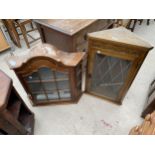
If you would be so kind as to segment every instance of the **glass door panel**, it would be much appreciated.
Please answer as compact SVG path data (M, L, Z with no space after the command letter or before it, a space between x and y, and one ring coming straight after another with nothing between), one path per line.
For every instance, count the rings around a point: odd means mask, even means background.
M47 93L48 99L51 100L58 100L59 99L58 94L58 92L56 91L51 92Z
M33 94L33 98L34 96L35 100L40 101L47 101L47 98L45 94Z
M39 102L43 101L50 102L50 100L58 100L67 99L71 98L70 88L69 81L69 77L68 73L64 72L54 71L52 69L45 67L41 67L43 68L38 69L38 71L33 73L25 78L26 81L28 85L32 95L35 100Z
M45 82L43 83L42 83L45 90L45 91L56 90L57 88L56 87L56 83L54 82Z
M99 95L102 96L107 97L112 99L116 99L118 96L124 84L128 74L130 68L132 64L132 62L127 60L122 59L104 55L96 53L94 64L90 88L92 92L94 92Z
M55 72L56 78L57 79L68 79L68 73L64 72L55 71L57 72Z
M39 83L28 83L28 85L32 93L35 92L39 92L43 93L44 91L42 87L41 83L37 82Z
M39 77L37 72L35 72L30 75L25 77L25 79L27 82L31 82L39 80Z
M57 81L58 89L60 90L65 89L69 89L69 81L67 80L65 81Z
M53 72L50 68L44 67L39 69L39 74L41 78L42 81L47 80L51 80L55 77L53 77Z
M71 94L69 90L63 90L59 91L59 92L61 100L62 99L70 99L71 98Z

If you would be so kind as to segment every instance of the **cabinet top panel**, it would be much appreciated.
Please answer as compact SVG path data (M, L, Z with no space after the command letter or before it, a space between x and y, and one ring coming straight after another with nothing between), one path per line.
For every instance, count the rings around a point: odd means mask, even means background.
M48 27L55 30L59 31L68 35L73 35L86 27L97 21L97 19L40 19L38 20L34 20L35 22Z
M6 106L7 98L9 97L9 93L11 85L12 80L3 72L0 70L0 109L1 111L4 106L5 104Z
M153 46L149 43L132 32L123 27L117 27L119 28L115 28L107 30L106 30L90 33L88 34L89 38L99 39L101 40L105 40L113 42L122 43L130 45L142 47L146 48L151 49Z
M75 66L84 58L85 54L86 53L82 52L69 53L59 50L54 46L49 44L40 44L38 45L30 50L30 51L23 55L17 56L11 56L7 58L8 65L9 65L11 69L20 68L23 64L28 62L30 60L34 58L37 58L41 59L40 57L47 57L56 61L59 63L61 63L66 66L73 67Z

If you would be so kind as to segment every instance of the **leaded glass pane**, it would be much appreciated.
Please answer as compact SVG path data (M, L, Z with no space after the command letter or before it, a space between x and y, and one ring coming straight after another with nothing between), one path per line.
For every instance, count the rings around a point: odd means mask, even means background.
M130 68L132 64L130 61L122 59L109 56L107 56L100 54L97 53L95 59L93 73L92 75L91 90L98 94L102 96L105 96L114 99L116 99L119 94L121 89L124 84L128 74Z

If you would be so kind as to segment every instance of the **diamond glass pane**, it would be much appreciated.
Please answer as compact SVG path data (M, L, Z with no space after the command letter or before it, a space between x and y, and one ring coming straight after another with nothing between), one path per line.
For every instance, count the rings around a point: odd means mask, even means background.
M100 54L97 53L95 59L93 73L92 75L91 90L92 91L101 96L104 96L112 99L116 99L118 96L122 87L123 86L128 75L129 70L132 64L132 62L127 60L122 59L109 56L107 56Z

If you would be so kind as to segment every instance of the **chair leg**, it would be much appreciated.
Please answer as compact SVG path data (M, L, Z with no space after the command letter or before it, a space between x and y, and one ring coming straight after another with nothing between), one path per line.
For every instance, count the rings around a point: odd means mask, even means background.
M134 19L133 27L131 29L132 33L134 31L137 21L137 19Z
M139 24L141 25L143 21L143 19L140 19L139 21L140 23Z
M30 24L33 31L34 27L32 21Z
M150 23L150 19L147 19L147 25L151 24Z
M20 26L22 33L22 34L26 43L27 47L30 48L29 42L28 41L26 29L24 25L22 25Z

